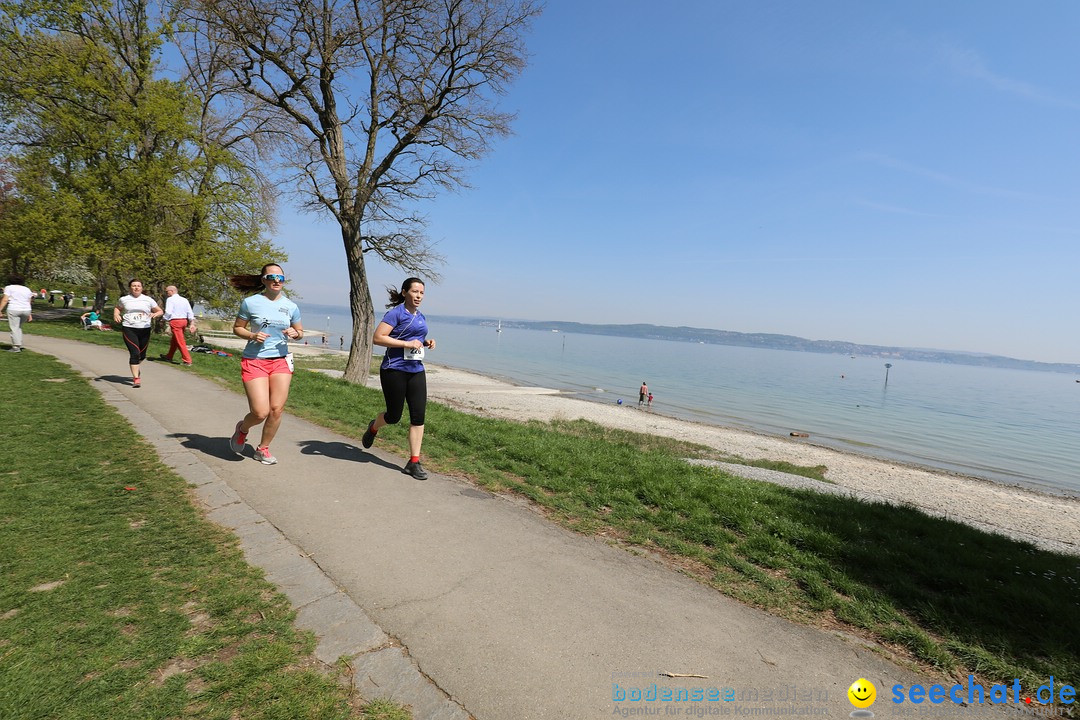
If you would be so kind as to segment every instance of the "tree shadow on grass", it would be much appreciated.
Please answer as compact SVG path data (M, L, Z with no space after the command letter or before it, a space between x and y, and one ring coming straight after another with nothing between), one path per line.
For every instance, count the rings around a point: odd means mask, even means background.
M996 659L1023 664L1037 672L1076 682L1080 675L1080 558L1041 550L1033 545L979 530L957 522L931 517L913 508L863 502L855 509L851 501L805 491L792 491L787 497L803 526L797 537L785 537L786 544L824 560L828 566L822 572L826 583L837 593L835 610L842 617L845 611L843 597L860 585L883 597L888 603L943 640L946 647L968 667L978 669L983 660ZM957 640L969 649L955 646Z
M349 443L339 442L329 442L314 440L306 440L299 443L302 454L322 456L332 459L371 464L391 469L400 469L398 465L383 460Z

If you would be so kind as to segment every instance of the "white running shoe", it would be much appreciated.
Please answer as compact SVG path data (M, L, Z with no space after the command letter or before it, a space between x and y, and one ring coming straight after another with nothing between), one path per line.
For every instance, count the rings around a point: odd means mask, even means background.
M268 447L260 447L255 450L254 457L264 465L272 465L277 463L277 458L271 455Z

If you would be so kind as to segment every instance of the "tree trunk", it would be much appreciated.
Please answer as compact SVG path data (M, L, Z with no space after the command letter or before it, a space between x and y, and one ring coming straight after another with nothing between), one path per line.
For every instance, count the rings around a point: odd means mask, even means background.
M94 284L95 288L92 309L101 314L104 314L105 309L108 284L108 274L105 262L94 256L91 256L88 261L88 265L92 268L95 278Z
M351 350L344 374L345 381L366 385L369 376L372 357L372 341L374 326L374 309L362 249L362 242L358 223L355 227L343 224L342 231L348 266L350 285L350 308L353 324Z
M95 294L92 309L100 314L104 313L106 303L105 299L107 292L107 287L103 279L99 278L98 283L95 289Z

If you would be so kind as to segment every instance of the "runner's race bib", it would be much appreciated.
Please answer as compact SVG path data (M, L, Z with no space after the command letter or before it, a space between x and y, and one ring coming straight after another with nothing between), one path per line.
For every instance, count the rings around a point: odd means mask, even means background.
M404 360L410 360L421 361L424 359L425 351L423 347L419 348L404 348Z
M123 314L124 324L133 324L147 322L151 319L147 313L139 311L131 311Z
M294 357L293 353L288 353L285 357L289 371L294 373Z

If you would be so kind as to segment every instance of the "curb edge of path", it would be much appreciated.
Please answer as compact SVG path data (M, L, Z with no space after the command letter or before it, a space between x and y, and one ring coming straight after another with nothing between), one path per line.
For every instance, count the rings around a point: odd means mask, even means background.
M425 674L400 643L386 633L315 562L263 516L252 508L216 473L193 452L179 445L155 418L108 383L98 382L98 375L70 359L55 358L75 370L153 446L160 460L187 482L204 507L201 515L237 536L247 562L265 571L266 579L288 598L297 613L294 625L317 636L315 658L330 667L343 658L350 670L352 687L364 700L385 699L409 706L415 720L474 720L473 716Z

